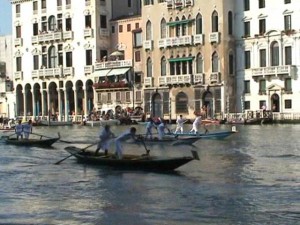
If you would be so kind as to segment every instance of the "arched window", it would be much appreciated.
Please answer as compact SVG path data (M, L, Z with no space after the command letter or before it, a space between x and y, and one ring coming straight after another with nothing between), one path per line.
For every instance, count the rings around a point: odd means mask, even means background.
M151 58L148 58L147 63L147 77L152 77L152 62Z
M215 10L212 14L212 19L211 17L212 23L212 32L218 32L218 14Z
M181 34L181 36L185 36L187 33L187 26L189 26L185 23L183 23L181 29L182 29ZM183 16L182 19L182 21L186 20L185 16Z
M188 96L183 92L181 92L177 94L176 99L176 112L177 114L182 113L188 113Z
M56 28L56 21L54 16L50 16L48 20L48 26L50 31L54 31Z
M219 61L217 52L214 52L212 56L212 70L213 74L215 72L219 72Z
M189 60L188 63L189 71L188 69L188 74L193 74L193 60ZM194 58L190 53L189 57Z
M161 59L161 76L166 76L166 59L167 58L163 57Z
M229 66L228 71L229 71L229 75L233 75L234 73L234 56L232 52L230 52L228 56L228 62Z
M196 18L196 34L202 34L203 30L202 17L201 13L200 15L199 13Z
M151 40L152 38L152 26L150 21L149 20L146 24L146 40Z
M199 74L203 73L203 58L201 54L200 53L197 55L196 62L196 73Z
M176 37L179 37L181 34L181 25L180 24L176 24L175 28L176 30ZM177 16L176 21L179 21L179 19Z
M271 48L271 66L278 66L279 64L279 47L278 42L274 41L273 43L272 41Z
M166 37L166 20L163 18L161 21L161 26L160 24L161 32L161 39L167 38Z
M176 74L176 75L180 75L181 73L181 62L179 61L177 62L175 62L175 68L176 72L175 70ZM180 58L179 54L178 56L177 54L177 58Z
M233 34L233 16L231 11L229 11L228 14L228 34L231 35Z
M181 63L182 69L182 74L187 74L187 61L182 61L182 65ZM184 58L187 56L183 55L183 59Z
M49 62L48 66L49 68L53 68L57 67L57 57L56 48L54 46L50 46L52 47L49 47L48 52L49 58Z

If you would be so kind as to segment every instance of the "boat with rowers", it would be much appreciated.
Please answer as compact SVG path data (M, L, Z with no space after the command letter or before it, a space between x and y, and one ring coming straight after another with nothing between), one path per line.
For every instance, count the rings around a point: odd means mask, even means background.
M101 152L97 155L93 152L87 152L82 149L73 146L69 146L64 149L72 155L72 156L76 157L78 162L82 163L95 165L100 166L106 166L118 169L124 169L148 171L155 171L159 172L172 171L179 167L184 165L193 160L199 160L198 151L192 150L192 156L174 157L166 157L150 156L149 152L143 155L136 155L124 154L122 159L117 159L115 154L108 153L107 155Z
M20 146L34 146L41 147L45 148L50 147L56 142L60 139L60 136L58 132L58 137L53 138L42 136L44 135L34 134L36 135L40 137L40 138L19 139L18 139L14 137L10 137L13 135L8 136L2 136L2 138L6 144ZM14 135L16 134L12 134Z

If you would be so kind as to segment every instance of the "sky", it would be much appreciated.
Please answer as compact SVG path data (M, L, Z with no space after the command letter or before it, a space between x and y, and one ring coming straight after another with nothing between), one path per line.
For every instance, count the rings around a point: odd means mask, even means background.
M11 9L11 5L10 0L0 0L0 35L5 35L12 34L12 28Z

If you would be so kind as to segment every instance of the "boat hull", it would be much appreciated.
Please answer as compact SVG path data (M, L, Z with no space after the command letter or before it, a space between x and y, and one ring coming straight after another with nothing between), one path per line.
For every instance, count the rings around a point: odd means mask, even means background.
M59 138L40 139L27 139L29 140L24 139L18 140L15 138L9 138L5 140L5 143L10 145L25 146L30 146L47 147L51 147L55 142L59 140Z
M107 156L101 154L98 156L93 155L95 154L82 152L81 149L74 147L67 147L64 149L77 158L78 162L83 163L101 166L105 166L112 167L118 169L124 169L148 171L172 171L185 164L193 160L193 157L186 157L162 158L150 156L144 155L146 156L124 155L122 159L116 159L114 155L110 154Z
M40 120L39 125L44 126L72 126L73 124L73 122L71 121L41 121Z
M194 133L173 133L169 135L174 136L182 137L184 136L187 137L198 137L200 139L222 139L226 138L231 135L237 133L237 131L235 131L231 130L233 131L220 131L216 132L200 133L196 134Z

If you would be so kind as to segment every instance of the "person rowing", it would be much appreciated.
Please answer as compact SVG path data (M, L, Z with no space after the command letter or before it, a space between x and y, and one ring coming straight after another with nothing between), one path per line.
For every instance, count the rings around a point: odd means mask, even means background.
M183 133L183 124L188 120L183 119L183 117L181 114L177 119L176 121L177 125L177 127L175 131L175 135L177 133Z
M170 132L169 128L168 128L165 120L163 121L158 125L158 130L157 128L158 134L158 139L161 140L163 139L165 135L166 135L165 130L169 130L168 131L169 134Z
M32 120L29 120L28 123L23 125L23 126L24 137L27 141L29 138L30 133L32 133Z
M106 156L108 153L108 149L110 142L111 139L114 138L115 138L115 134L111 132L110 127L109 125L105 125L104 129L100 131L99 135L99 139L100 139L97 146L95 154L97 155L100 149L104 150Z
M149 135L151 140L153 137L152 132L152 128L155 127L156 127L152 118L149 118L147 123L146 126L146 132L145 139L149 138L148 137Z
M15 131L17 138L18 141L19 139L20 136L22 140L23 138L23 127L22 122L23 121L19 120L17 125L15 127Z
M135 141L136 141L136 128L134 127L132 127L128 130L127 130L119 135L116 139L115 137L116 154L116 155L118 159L122 159L123 155L123 148L122 143L127 140L132 139Z

